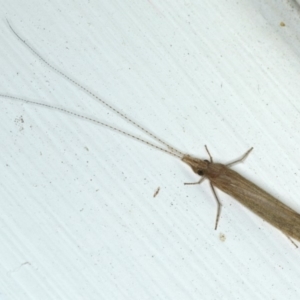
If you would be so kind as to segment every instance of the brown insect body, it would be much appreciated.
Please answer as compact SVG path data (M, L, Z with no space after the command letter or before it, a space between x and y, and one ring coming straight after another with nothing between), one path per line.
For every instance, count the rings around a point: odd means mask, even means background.
M225 165L217 163L213 163L194 158L185 155L181 160L190 166L196 174L201 175L201 174L210 181L211 185L219 189L225 193L231 196L253 212L278 229L289 237L300 241L300 215L289 207L256 185Z

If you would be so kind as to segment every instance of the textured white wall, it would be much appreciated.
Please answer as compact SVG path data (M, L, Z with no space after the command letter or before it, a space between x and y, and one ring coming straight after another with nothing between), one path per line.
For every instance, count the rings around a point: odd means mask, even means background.
M218 230L213 231L216 206L208 184L187 187L182 184L198 179L180 161L105 129L61 113L0 98L0 105L0 258L0 299L173 299L299 299L300 279L299 251L278 231L242 207L233 199L219 192L223 208ZM300 16L297 2L280 0L203 1L69 1L1 1L0 44L0 92L63 107L137 133L135 129L115 116L94 100L45 66L13 36L6 22L7 17L18 32L54 65L144 126L184 152L206 158L203 145L207 144L216 161L228 162L239 157L253 145L254 150L245 163L234 168L299 212L300 160L299 156L300 134L300 39ZM153 195L158 186L162 189L155 199Z

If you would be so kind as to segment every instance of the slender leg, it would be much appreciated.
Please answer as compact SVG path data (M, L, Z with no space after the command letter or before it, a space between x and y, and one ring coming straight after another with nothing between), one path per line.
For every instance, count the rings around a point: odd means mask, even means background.
M241 158L226 165L227 167L231 167L233 165L237 163L243 162L247 157L249 154L253 149L253 147L249 149L242 157L243 158Z
M286 234L286 236L296 248L298 248L297 244L288 236Z
M205 148L210 158L210 162L213 163L213 159L209 151L207 146L205 144Z
M221 210L221 206L222 206L220 201L219 200L214 188L212 184L210 182L210 185L214 195L217 202L218 207L217 208L217 212L215 226L215 231L217 228L219 219Z
M203 177L201 178L200 179L200 180L196 182L192 183L184 183L184 185L192 185L201 184L206 178L207 177Z

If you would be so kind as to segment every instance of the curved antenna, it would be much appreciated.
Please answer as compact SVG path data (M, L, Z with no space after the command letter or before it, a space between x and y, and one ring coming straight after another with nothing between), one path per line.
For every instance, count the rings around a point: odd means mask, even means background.
M182 159L183 155L180 155L176 153L165 149L155 145L150 142L117 128L97 120L79 114L68 110L63 108L61 108L47 104L33 101L24 99L22 98L13 96L0 94L0 97L23 102L39 106L45 107L65 113L73 116L78 117L83 119L97 124L124 135L134 139L147 145L151 147L164 152L175 157Z
M121 112L93 93L73 79L68 76L64 73L52 65L40 54L35 50L23 39L21 37L14 29L11 25L7 19L7 22L11 30L18 39L29 49L42 61L51 69L53 70L64 78L78 87L85 92L90 96L95 99L99 101L105 106L109 109L123 118L127 121L135 126L145 133L149 136L156 140L163 145L164 145L170 149L171 151L176 153L182 156L184 155L182 152L171 146L146 129L141 126Z

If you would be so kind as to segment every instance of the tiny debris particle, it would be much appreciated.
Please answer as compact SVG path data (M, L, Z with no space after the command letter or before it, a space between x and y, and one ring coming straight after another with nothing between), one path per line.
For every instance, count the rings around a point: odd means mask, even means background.
M221 233L220 232L219 237L220 241L225 242L226 238L225 234Z
M160 190L160 187L158 187L155 192L153 196L154 197L156 197L158 194Z
M286 26L284 22L280 22L280 26L283 27L285 27Z
M15 124L19 126L20 127L19 130L20 131L24 130L24 128L22 124L24 123L24 120L22 114L21 116L15 119Z

